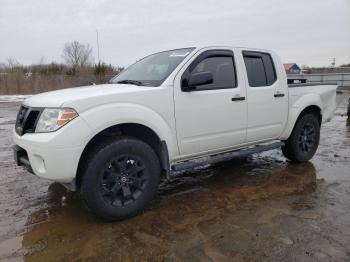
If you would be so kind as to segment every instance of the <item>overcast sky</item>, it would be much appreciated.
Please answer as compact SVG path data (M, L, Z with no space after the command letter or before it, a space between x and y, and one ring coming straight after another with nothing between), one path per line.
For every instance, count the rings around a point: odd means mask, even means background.
M51 1L47 0L0 0L0 62L5 62L8 57L13 57L23 64L38 63L43 57L45 62L62 61L62 50L64 43L75 40L89 44L93 47L95 60L97 61L96 28L99 32L100 44L100 55L103 60L114 65L126 66L141 57L157 51L182 47L218 44L273 49L278 53L284 62L294 62L311 65L330 65L331 59L335 56L337 65L350 62L350 0L344 0L246 0L242 1L234 0L186 0L176 1L156 0L152 1L142 0L86 0L82 1L68 0Z

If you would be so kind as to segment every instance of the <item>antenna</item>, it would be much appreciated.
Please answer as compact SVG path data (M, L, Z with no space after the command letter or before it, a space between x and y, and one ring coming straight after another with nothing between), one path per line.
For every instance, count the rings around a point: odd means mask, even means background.
M96 36L97 46L97 50L98 62L100 62L100 55L99 44L99 40L98 29L96 29Z

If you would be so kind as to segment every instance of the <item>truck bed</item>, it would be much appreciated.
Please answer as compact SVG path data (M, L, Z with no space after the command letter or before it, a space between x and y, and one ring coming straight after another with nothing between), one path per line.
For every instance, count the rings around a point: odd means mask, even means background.
M322 122L329 121L332 116L333 116L335 108L336 108L335 103L336 89L338 85L336 83L332 84L326 83L306 83L302 84L294 84L288 85L289 89L289 98L290 108L297 107L301 106L303 100L308 99L313 100L315 104L321 108L322 116Z

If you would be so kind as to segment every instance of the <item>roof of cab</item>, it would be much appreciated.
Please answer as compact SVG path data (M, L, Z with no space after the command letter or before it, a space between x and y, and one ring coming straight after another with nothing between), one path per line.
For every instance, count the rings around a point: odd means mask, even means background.
M260 48L256 48L240 46L236 46L220 45L211 45L209 46L199 46L195 48L199 50L202 49L220 48L224 48L236 49L245 50L254 51L263 52L272 52L272 50L264 49Z

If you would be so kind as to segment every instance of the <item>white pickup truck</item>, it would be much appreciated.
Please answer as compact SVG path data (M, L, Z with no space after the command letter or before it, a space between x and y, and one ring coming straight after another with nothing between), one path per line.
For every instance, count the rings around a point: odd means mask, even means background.
M280 147L285 157L296 162L308 161L315 153L319 142L321 123L330 120L336 108L336 85L297 84L288 86L284 67L274 52L257 49L221 46L176 49L149 55L130 66L107 84L67 89L39 94L25 100L19 111L13 133L15 158L17 165L25 167L37 176L59 182L79 191L89 208L100 217L110 220L118 220L139 214L155 195L160 180L169 177L173 171L183 170L240 156Z

